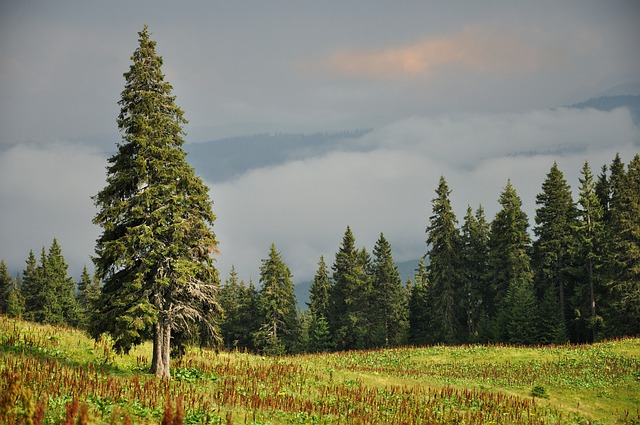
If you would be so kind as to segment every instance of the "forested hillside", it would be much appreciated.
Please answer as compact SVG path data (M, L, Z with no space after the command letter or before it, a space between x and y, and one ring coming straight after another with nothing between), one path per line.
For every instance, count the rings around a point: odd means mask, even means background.
M330 152L336 149L350 149L349 141L361 137L371 130L363 130L307 134L281 133L264 133L226 138L202 143L191 143L184 146L189 155L188 160L194 168L203 173L203 177L210 182L224 181L239 175L251 169L277 165L288 161L301 159Z

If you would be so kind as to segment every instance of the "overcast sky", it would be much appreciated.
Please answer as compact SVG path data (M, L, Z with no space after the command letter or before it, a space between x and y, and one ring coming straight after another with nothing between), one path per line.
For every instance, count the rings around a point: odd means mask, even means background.
M397 261L425 254L425 232L439 175L446 175L460 221L467 206L482 203L491 220L500 192L510 177L533 223L535 196L555 159L574 189L582 163L588 159L596 172L619 151L625 163L639 150L640 132L625 109L609 113L550 108L586 100L622 83L640 82L640 4L636 1L328 1L316 2L292 1L187 2L127 1L90 2L76 1L0 1L0 255L15 271L21 271L30 248L37 252L57 236L74 275L90 258L99 229L90 223L96 212L90 197L105 185L106 147L117 143L117 103L137 40L137 33L146 22L164 60L164 71L189 122L186 128L188 144L259 132L311 132L373 128L360 142L366 148L340 151L264 169L254 169L233 180L209 185L218 219L214 229L221 242L218 264L225 279L231 264L236 264L241 278L258 280L258 268L273 241L293 270L295 281L311 278L321 254L331 263L347 225L352 226L358 243L371 249L381 231L390 239ZM524 151L538 155L517 156Z

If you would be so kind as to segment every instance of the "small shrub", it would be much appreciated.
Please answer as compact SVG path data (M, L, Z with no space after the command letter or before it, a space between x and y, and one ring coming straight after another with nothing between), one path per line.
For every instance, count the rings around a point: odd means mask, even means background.
M538 385L533 387L530 393L531 396L535 398L535 397L548 399L550 397L549 396L546 391L545 387L541 386Z

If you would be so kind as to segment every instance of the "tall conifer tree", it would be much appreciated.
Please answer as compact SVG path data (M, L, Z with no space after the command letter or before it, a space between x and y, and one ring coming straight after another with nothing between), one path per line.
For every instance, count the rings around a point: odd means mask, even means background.
M431 326L432 322L431 318L430 291L427 268L423 256L420 261L414 277L415 282L412 287L409 297L409 307L408 320L409 324L408 335L408 342L415 345L424 345L433 342L433 334Z
M576 239L574 234L577 216L577 210L573 201L571 190L555 161L542 185L542 192L537 195L536 200L538 207L536 211L534 233L537 237L533 244L532 266L535 271L535 284L538 299L547 301L541 304L540 328L539 343L562 343L568 338L569 306L569 294L573 293L574 269L572 254Z
M75 283L71 277L67 275L68 266L64 257L58 241L54 239L49 249L44 270L44 278L46 282L45 286L49 287L55 310L52 308L52 323L65 323L75 327L78 324L79 316L78 308L75 296Z
M220 319L220 335L226 348L231 349L238 348L245 330L238 326L240 323L240 314L244 297L243 289L240 285L235 267L232 265L229 278L225 282L219 289L218 297L219 303L223 311L223 315Z
M9 298L10 293L13 288L13 280L3 259L0 262L0 313L7 314L7 302Z
M286 351L290 352L295 343L297 328L297 322L296 301L291 273L288 267L283 261L280 254L276 249L275 244L271 244L268 259L263 259L260 269L260 278L261 288L259 298L259 304L263 319L262 332L264 339L264 350L270 354L281 354Z
M461 272L462 282L462 292L466 322L467 340L473 340L477 338L478 323L488 295L486 278L487 273L489 225L485 218L483 209L480 205L474 216L472 209L468 207L461 230L462 244Z
M611 336L634 335L640 334L640 155L636 154L627 167L626 173L618 154L611 167L611 179L612 195L610 209L609 244L609 287L610 291L609 320L608 324Z
M430 261L428 268L429 274L429 279L432 289L433 304L432 318L434 331L439 332L436 336L436 341L450 344L461 342L462 338L462 327L461 318L464 314L461 307L462 287L462 277L460 273L462 244L457 226L457 221L450 202L449 196L451 192L444 177L441 177L436 192L436 196L432 201L433 213L426 231L428 248L427 255Z
M575 230L577 244L575 248L576 267L578 278L574 291L573 302L574 307L578 314L576 318L579 328L578 341L595 341L602 330L602 318L600 310L600 302L603 296L602 271L604 260L603 244L604 226L604 211L596 192L595 184L589 163L586 160L581 171L579 201L579 217Z
M191 323L197 321L213 330L211 314L218 309L216 297L218 278L210 253L216 250L217 242L211 227L215 219L206 187L186 161L183 149L183 112L175 103L171 85L165 81L161 68L163 63L145 26L139 34L139 45L133 54L130 69L124 75L126 82L119 103L121 109L117 122L119 130L124 133L116 154L109 159L107 186L93 198L99 211L93 221L104 230L97 241L95 262L97 275L104 283L94 319L92 333L97 338L103 331L112 334L116 351L126 352L134 345L139 344L149 332L153 332L152 372L161 377L170 377L170 353L172 329L189 329Z
M55 238L48 251L42 246L39 264L31 250L27 260L27 267L23 272L23 285L22 289L25 303L25 319L41 323L58 324L66 324L74 326L78 324L78 312L74 294L75 284L71 277L67 276L68 266L62 254L62 249Z
M333 281L329 298L330 302L328 322L331 330L335 347L340 350L364 348L369 342L367 339L369 335L368 316L368 302L370 294L367 258L366 250L359 251L355 246L355 236L348 225L340 247L336 254L333 266Z
M530 264L530 237L527 231L528 221L526 214L522 210L522 203L509 179L500 197L499 202L502 208L496 215L492 222L489 243L488 263L489 279L494 298L493 305L495 309L493 330L495 342L535 343L536 309L535 294L533 284L533 275Z
M381 232L373 250L374 260L372 267L372 295L371 310L373 314L371 318L372 326L372 345L377 346L396 346L404 341L407 328L407 313L406 296L398 270L392 255L391 245Z
M41 280L39 276L40 273L38 267L36 258L33 250L30 250L26 261L26 267L23 271L22 278L22 285L21 290L24 298L25 306L25 311L24 315L25 319L33 321L37 320L34 313L39 307L41 300L38 294L40 293Z
M326 319L329 313L329 294L331 285L328 268L325 262L324 256L321 256L318 263L318 268L310 288L310 299L307 304L311 313L316 317L322 316Z

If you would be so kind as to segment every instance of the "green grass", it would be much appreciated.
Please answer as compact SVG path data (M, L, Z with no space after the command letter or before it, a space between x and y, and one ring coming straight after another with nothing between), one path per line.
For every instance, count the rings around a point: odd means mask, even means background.
M210 423L259 424L457 423L474 424L533 424L640 423L640 339L634 338L582 346L562 346L527 348L504 346L480 346L404 348L282 357L266 357L241 353L219 353L209 350L190 349L185 357L172 363L172 381L159 380L147 373L151 357L151 346L148 342L123 357L112 353L108 339L97 343L76 329L38 325L0 316L0 421L17 420L44 407L44 424L64 423L66 411L75 399L88 408L88 417L96 424L124 424L128 417L133 423L159 424L169 400L175 405L179 398L184 402L184 424Z

